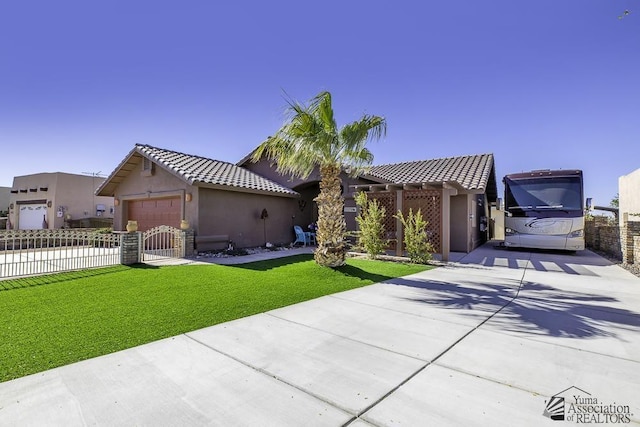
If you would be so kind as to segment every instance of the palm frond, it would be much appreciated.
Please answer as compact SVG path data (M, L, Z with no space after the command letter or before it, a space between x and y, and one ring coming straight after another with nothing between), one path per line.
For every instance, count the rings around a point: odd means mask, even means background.
M373 156L369 150L365 148L367 142L380 139L386 135L386 120L380 116L364 115L360 120L346 125L338 131L333 111L331 93L324 91L318 94L307 105L297 102L288 96L287 121L275 135L269 138L256 149L252 157L254 163L264 157L274 161L279 172L305 178L318 166L335 165L347 167L355 174L361 171L373 162Z

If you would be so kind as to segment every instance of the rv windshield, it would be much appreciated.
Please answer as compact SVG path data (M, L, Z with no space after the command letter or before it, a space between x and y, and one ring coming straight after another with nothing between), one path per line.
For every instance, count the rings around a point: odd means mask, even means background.
M579 177L551 177L549 178L536 178L516 180L505 179L506 201L506 209L511 212L516 211L547 211L551 210L558 211L582 211L582 195L581 182Z

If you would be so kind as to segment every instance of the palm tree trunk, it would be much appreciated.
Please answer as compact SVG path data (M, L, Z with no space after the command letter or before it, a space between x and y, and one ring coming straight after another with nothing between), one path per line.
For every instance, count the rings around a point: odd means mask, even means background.
M317 238L318 246L314 255L316 262L320 265L334 268L345 265L346 249L345 241L346 225L343 212L344 208L344 200L342 196L341 181L340 177L341 169L339 165L326 165L320 167L320 194L315 200L318 204L318 221Z

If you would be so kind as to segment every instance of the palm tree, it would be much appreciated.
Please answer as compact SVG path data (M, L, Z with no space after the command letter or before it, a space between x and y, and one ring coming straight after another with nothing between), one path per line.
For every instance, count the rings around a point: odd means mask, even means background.
M314 200L318 203L317 246L314 257L317 263L324 266L335 267L344 265L346 252L345 238L346 226L343 213L344 205L340 175L343 168L355 176L371 165L374 156L365 146L369 140L378 140L386 134L386 122L384 118L365 114L359 120L338 128L335 121L330 92L323 91L313 98L307 106L289 99L289 118L274 136L270 137L255 150L252 160L256 162L265 157L275 162L279 173L295 176L306 179L317 166L320 172L320 195Z

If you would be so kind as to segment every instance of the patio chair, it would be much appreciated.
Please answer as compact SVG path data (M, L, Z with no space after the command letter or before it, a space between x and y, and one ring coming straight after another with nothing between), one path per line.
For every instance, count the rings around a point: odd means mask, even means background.
M294 226L294 230L296 238L292 245L294 246L298 243L302 243L303 246L315 244L315 234L310 232L304 232L300 226Z

